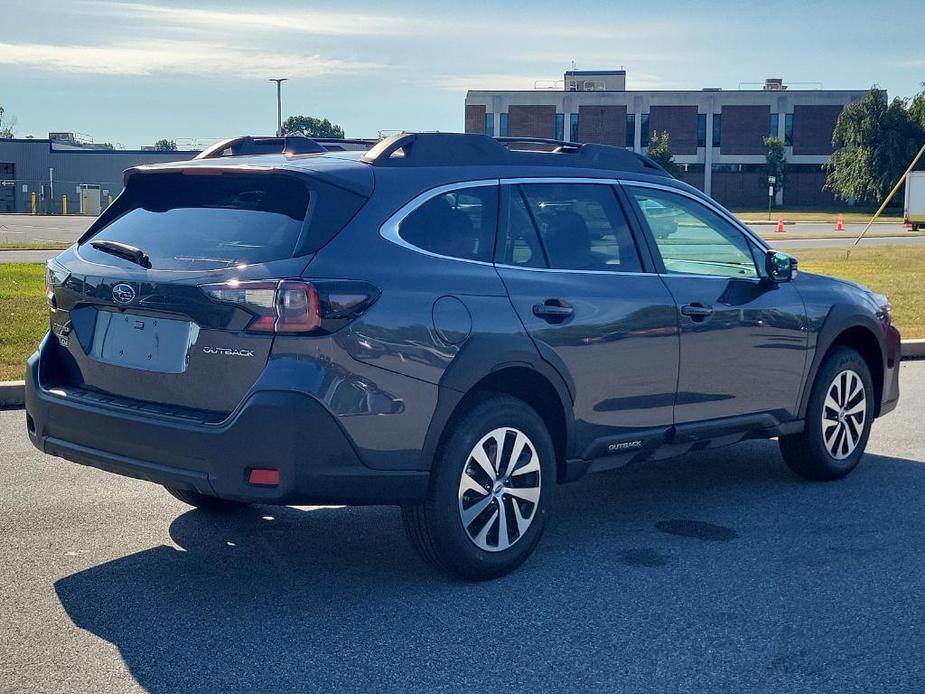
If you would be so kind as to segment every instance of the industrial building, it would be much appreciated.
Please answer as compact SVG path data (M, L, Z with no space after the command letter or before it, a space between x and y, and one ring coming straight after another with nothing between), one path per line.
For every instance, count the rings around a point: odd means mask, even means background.
M626 70L569 71L557 82L538 83L530 90L469 90L465 100L465 130L498 136L555 138L561 140L615 145L646 153L651 132L668 132L673 159L683 168L682 179L730 207L761 207L768 203L768 180L763 170L768 150L762 138L771 135L784 139L788 174L775 203L796 207L826 206L834 202L831 192L823 189L826 174L822 167L832 152L832 133L839 114L846 105L865 96L867 90L796 89L772 78L753 89L649 90L626 90Z
M199 151L182 151L116 150L81 144L61 133L51 133L49 139L0 139L0 213L12 212L46 214L62 214L67 207L67 214L98 214L122 189L122 174L125 169L141 164L186 160L194 158Z

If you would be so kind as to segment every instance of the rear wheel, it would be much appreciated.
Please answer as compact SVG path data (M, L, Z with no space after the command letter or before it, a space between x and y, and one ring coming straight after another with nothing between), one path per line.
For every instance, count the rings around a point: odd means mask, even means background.
M507 396L490 396L471 409L454 424L434 463L427 498L423 503L402 508L404 525L411 543L424 559L443 571L468 580L485 580L503 575L517 568L532 553L542 534L555 482L555 454L551 438L540 416L523 401Z
M819 370L808 404L804 432L779 438L779 445L786 464L800 476L813 480L830 480L844 477L857 465L864 453L874 414L874 390L868 366L860 354L850 348L837 348L828 355Z
M170 495L183 502L191 506L208 511L237 511L250 505L246 502L223 499L213 496L207 495L192 491L177 489L165 486L165 488Z

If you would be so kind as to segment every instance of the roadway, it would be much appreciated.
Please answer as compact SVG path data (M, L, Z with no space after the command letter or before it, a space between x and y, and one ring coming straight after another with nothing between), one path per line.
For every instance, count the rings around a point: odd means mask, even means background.
M925 362L904 362L899 410L876 423L866 459L848 479L832 483L803 483L785 469L774 442L760 441L604 474L559 488L553 518L536 553L519 572L478 586L451 581L423 566L404 539L396 508L277 508L263 506L223 517L189 509L155 486L42 456L26 440L22 411L0 412L0 690L26 692L404 691L853 692L921 692L923 666L925 499Z

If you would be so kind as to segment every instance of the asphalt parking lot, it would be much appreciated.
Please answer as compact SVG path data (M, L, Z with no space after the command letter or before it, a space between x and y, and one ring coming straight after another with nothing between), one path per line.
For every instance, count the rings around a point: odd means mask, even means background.
M29 446L20 410L0 413L0 690L29 692L352 691L406 691L905 692L922 691L925 641L925 426L925 362L903 363L899 410L876 423L866 459L850 478L834 483L802 483L784 468L774 442L756 442L600 475L558 489L555 514L537 553L518 573L494 582L476 585L453 582L421 565L403 537L397 508L258 508L220 517L187 508L156 487L45 457Z

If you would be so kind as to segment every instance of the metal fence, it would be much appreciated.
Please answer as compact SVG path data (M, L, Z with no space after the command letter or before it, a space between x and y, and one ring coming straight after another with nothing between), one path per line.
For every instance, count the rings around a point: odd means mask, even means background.
M121 181L86 181L13 179L0 181L0 213L11 213L45 215L81 215L96 216L109 205L121 191L123 186Z

